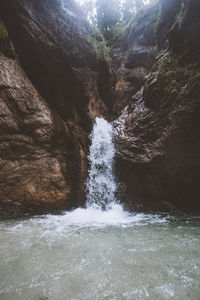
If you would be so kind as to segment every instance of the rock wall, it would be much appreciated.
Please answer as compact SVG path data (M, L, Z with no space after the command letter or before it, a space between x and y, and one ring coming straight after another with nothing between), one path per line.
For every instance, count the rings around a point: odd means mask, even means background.
M115 86L113 99L114 105L113 111L115 116L119 116L121 111L127 104L135 93L141 89L145 82L145 78L150 71L154 61L154 48L156 44L156 26L160 11L160 3L157 2L152 5L145 7L134 17L132 19L122 34L119 39L117 39L111 50L113 72L115 75Z
M0 12L2 20L0 24L0 97L1 105L0 118L1 122L0 177L0 215L5 214L12 215L29 212L39 212L66 209L82 205L85 200L85 188L84 184L87 173L87 156L89 144L88 137L91 128L92 120L96 115L108 113L108 109L105 104L109 95L104 93L99 94L99 85L106 81L105 88L110 91L109 87L111 75L108 64L103 59L99 60L95 51L88 37L94 33L87 21L83 18L81 10L74 1L48 0L39 1L35 0L3 0L0 4ZM102 72L106 72L106 76L102 80Z
M173 22L164 36L170 38L163 43L164 48L157 52L155 63L142 88L138 93L132 95L131 99L115 123L118 134L116 140L118 154L117 163L118 174L122 183L122 187L126 196L125 200L132 209L138 208L156 210L182 209L200 211L200 190L199 186L200 172L200 125L199 121L200 111L200 87L199 50L194 47L194 43L188 43L189 40L199 41L199 18L195 18L193 14L200 16L199 1L190 1L190 3L182 2L181 8L173 18ZM180 48L179 41L180 35L183 40ZM188 30L193 33L190 37ZM178 48L178 52L174 51Z
M68 127L65 123L57 114L52 112L47 104L41 97L33 86L20 66L12 46L7 37L5 45L10 48L10 52L3 51L9 55L7 56L0 52L0 159L0 206L1 214L15 215L21 212L42 211L63 207L70 208L71 204L69 198L72 192L72 188L66 179L71 171L66 161L68 153L67 144L67 140L73 141L70 135ZM70 144L74 152L74 157L80 161L77 141ZM3 30L3 25L1 22L1 34ZM4 33L6 33L5 26Z
M101 101L98 92L98 80L101 75L101 63L88 39L93 33L90 25L83 17L79 8L75 5L74 1L28 0L3 0L1 3L2 14L8 31L21 63L31 80L45 100L56 109L63 118L71 121L83 128L87 130L90 122L88 119L88 103L91 101L96 103ZM104 110L102 101L102 113Z

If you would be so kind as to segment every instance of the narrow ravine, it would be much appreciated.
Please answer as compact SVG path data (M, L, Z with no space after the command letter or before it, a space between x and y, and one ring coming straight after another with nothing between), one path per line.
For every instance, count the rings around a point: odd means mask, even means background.
M23 0L0 0L0 300L196 300L200 300L200 142L200 84L200 0Z

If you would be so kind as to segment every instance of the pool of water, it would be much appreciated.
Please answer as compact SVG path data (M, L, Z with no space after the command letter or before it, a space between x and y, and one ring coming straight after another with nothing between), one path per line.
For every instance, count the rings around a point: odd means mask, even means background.
M0 222L0 300L9 300L48 299L55 300L90 300L153 299L185 299L200 300L200 217L183 215L158 215L129 213L124 211L122 206L115 204L107 211L102 211L93 207L66 212L61 215L47 215L14 220L4 220Z

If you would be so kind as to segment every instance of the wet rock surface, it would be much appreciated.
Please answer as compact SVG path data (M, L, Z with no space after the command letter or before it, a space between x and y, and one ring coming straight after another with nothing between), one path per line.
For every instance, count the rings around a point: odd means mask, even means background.
M60 0L56 1L47 0L41 1L31 0L3 1L1 3L2 16L6 24L7 29L20 60L26 72L33 83L45 100L54 107L63 118L71 121L88 131L90 124L88 117L88 104L90 101L95 103L101 102L101 106L98 104L101 113L105 112L105 108L99 96L98 90L99 78L101 75L101 63L87 37L93 34L90 24L85 20L79 7L72 1L64 1ZM104 69L108 69L108 65ZM108 71L108 79L110 75Z
M121 37L117 39L111 50L112 61L112 65L115 76L114 102L113 112L115 116L119 116L121 111L131 99L134 94L142 87L145 81L145 78L150 71L154 62L154 48L156 44L156 25L160 7L158 3L143 8L140 13L134 17L124 31Z
M99 95L99 86L108 80L111 75L107 63L98 59L94 49L88 40L88 36L93 33L91 27L83 17L79 7L72 1L43 1L29 0L5 1L0 2L1 15L2 19L0 23L0 96L1 104L0 117L1 121L0 178L0 203L1 215L12 215L67 209L82 205L85 200L85 179L87 175L87 156L89 144L88 137L91 128L92 120L96 115L106 114L108 109L104 103L109 92ZM102 72L106 72L107 76L102 79Z
M192 42L187 49L184 47L183 51L177 56L175 51L162 50L156 58L156 62L147 78L143 87L138 93L134 95L115 122L117 133L116 142L118 154L117 157L117 171L122 183L122 189L126 195L125 200L132 209L162 210L181 209L195 211L200 211L200 205L199 201L200 195L199 183L200 175L200 125L199 121L200 111L200 87L199 85L200 73L198 62L198 53L196 53L189 62L181 59L185 54L186 49L188 54L193 46ZM197 30L199 21L193 18L189 21L192 26L191 30L198 41L199 30ZM181 24L184 31L184 19L189 23L187 16L191 12L188 7ZM171 39L174 29L172 26L168 35ZM183 42L184 44L188 40L186 36ZM193 4L190 9L194 9Z
M169 33L169 47L172 51L178 55L181 63L183 64L196 63L200 66L200 55L199 51L200 43L200 4L198 0L191 1L186 1L182 2L182 6L177 19Z
M1 214L15 215L21 212L43 211L61 207L70 207L69 197L71 192L71 187L67 180L67 172L71 172L66 164L67 150L66 142L69 137L68 129L66 125L57 115L52 113L48 106L35 89L28 79L16 60L6 57L0 53L0 157L0 197L1 201L0 206ZM78 156L77 145L72 145L77 152L74 158Z

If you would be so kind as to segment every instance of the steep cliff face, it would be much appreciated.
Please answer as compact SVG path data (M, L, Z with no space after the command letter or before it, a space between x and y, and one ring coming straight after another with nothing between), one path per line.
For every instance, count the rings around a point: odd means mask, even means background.
M170 50L178 56L182 64L186 64L195 63L200 67L200 53L199 49L200 45L200 20L199 16L200 12L200 3L198 0L194 0L190 1L186 0L182 1L181 8L175 23L169 32L169 46Z
M118 174L123 184L129 206L133 208L140 207L148 209L166 210L176 208L195 210L200 210L200 191L199 187L200 169L200 126L199 122L200 110L200 88L199 51L194 46L194 41L199 41L200 33L199 18L195 18L195 14L200 15L200 11L198 1L184 1L173 19L173 24L167 26L168 30L164 35L170 39L167 41L158 41L164 45L164 49L157 53L156 61L142 88L137 94L133 95L129 103L123 110L120 116L115 122L118 133L117 137L118 161ZM182 40L181 46L179 43L180 35ZM163 28L163 20L160 25ZM193 43L187 41L192 39Z
M60 117L51 111L46 102L42 99L29 80L20 66L8 37L4 37L6 48L1 47L0 60L0 138L1 142L0 151L0 183L1 187L0 192L0 204L1 214L7 214L14 215L20 212L43 211L61 207L71 207L69 199L72 189L67 178L71 172L68 163L66 162L68 153L67 141L70 140L71 151L75 151L74 157L79 158L78 143L74 143L70 135L68 127ZM6 31L1 23L1 30L6 36ZM3 52L10 54L5 56Z
M106 114L108 110L105 104L109 96L111 75L108 64L102 59L98 59L95 50L89 41L89 37L94 34L89 24L83 19L81 11L73 1L29 0L5 1L0 2L0 9L2 20L0 26L0 99L1 103L0 118L1 122L0 177L0 214L7 214L14 215L19 213L48 211L56 209L67 209L84 203L84 183L87 172L88 133L91 127L92 118L100 114ZM107 93L99 93L99 86L105 82ZM106 72L106 76L102 79L102 72Z
M112 66L115 76L116 83L114 93L114 114L119 117L120 111L124 108L131 98L143 85L145 81L145 78L150 71L154 60L154 48L156 44L156 25L160 10L160 3L157 2L152 5L143 8L130 22L126 27L122 35L115 43L111 50L112 60Z
M82 13L74 1L50 0L19 0L15 1L9 0L2 0L1 5L2 14L8 31L20 60L25 70L33 83L44 98L49 103L61 114L63 118L71 121L83 128L84 126L88 130L89 123L88 116L88 102L93 102L100 106L100 99L98 91L98 81L101 74L101 66L104 62L99 61L95 52L88 39L93 33L92 29L86 20L82 17ZM100 108L100 113L104 112L103 101ZM108 80L110 75L108 71Z
M151 70L153 65L155 62L156 54L163 46L166 41L168 32L175 22L176 15L180 10L181 4L181 0L168 0L170 1L162 0L155 0L143 8L136 14L125 28L120 38L117 39L111 50L112 64L116 82L113 100L114 106L114 115L119 116L121 111L131 99L134 94L139 91L146 81L146 77Z

